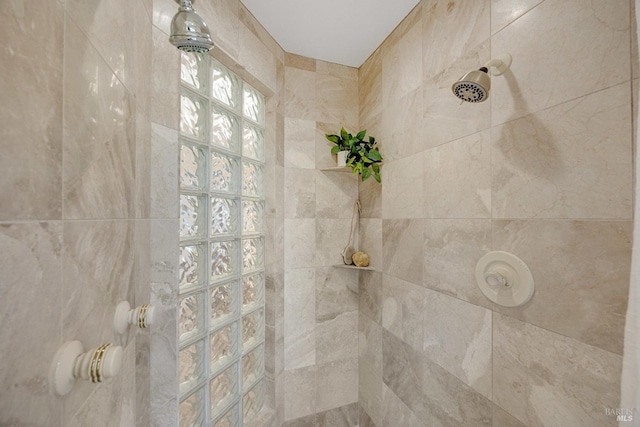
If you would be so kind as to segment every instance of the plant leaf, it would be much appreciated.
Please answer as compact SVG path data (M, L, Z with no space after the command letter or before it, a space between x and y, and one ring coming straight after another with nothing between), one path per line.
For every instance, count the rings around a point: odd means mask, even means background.
M375 138L372 136L370 136L369 139L369 143L372 147L375 143Z
M364 168L362 172L362 181L364 181L370 177L371 176L371 172L368 168Z
M359 141L363 141L366 134L366 130L363 130L357 133L356 137Z
M369 151L368 156L371 160L376 161L382 161L383 159L378 150L377 149L373 149Z
M349 135L345 129L346 128L342 127L340 133L341 137L345 140L347 140L349 139Z
M370 159L367 157L362 157L362 161L365 163L370 164L374 162L374 161Z
M379 166L379 165L375 163L371 165L372 169L373 169L374 173L379 174L380 171Z
M334 154L338 153L339 152L344 150L340 147L341 146L336 145L331 148L331 153Z
M326 134L325 136L327 140L328 140L338 145L339 139L338 135L332 135Z
M381 183L381 177L379 173L374 173L374 179L379 183Z

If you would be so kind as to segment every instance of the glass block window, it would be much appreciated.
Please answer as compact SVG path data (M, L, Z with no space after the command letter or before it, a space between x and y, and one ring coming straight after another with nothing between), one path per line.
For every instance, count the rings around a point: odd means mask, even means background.
M180 427L200 426L241 427L261 409L265 400L264 373L264 219L265 211L264 188L264 138L265 100L262 94L210 56L183 52L181 68L180 163L179 334L179 359Z

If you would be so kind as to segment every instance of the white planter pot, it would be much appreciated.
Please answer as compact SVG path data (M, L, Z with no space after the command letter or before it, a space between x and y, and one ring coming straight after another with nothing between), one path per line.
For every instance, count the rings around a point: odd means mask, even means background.
M337 153L337 166L340 167L345 167L346 165L346 163L347 151L341 151Z

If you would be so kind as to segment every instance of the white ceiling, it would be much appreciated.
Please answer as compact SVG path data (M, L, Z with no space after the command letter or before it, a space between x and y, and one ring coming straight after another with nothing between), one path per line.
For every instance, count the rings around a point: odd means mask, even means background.
M420 0L241 0L257 19L287 52L322 60L355 67L359 67L414 7Z

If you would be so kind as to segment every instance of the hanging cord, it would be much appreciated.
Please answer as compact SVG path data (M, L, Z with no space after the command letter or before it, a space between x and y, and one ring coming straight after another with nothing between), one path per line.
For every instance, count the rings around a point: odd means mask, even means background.
M343 262L348 265L351 265L353 262L351 258L354 253L356 252L356 248L354 246L354 239L357 226L359 222L359 218L361 211L361 205L359 199L355 200L352 218L351 229L348 245L344 249L342 253L343 258Z

